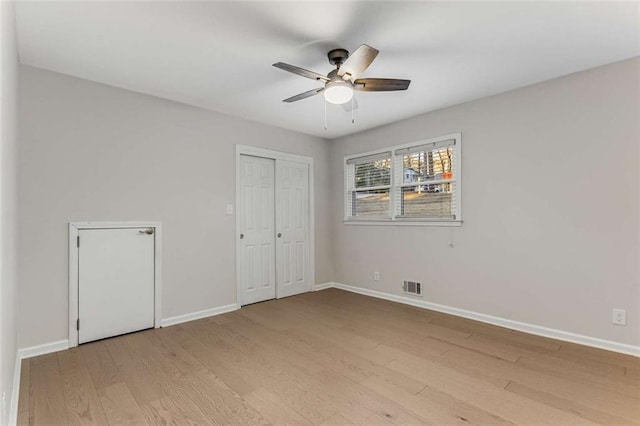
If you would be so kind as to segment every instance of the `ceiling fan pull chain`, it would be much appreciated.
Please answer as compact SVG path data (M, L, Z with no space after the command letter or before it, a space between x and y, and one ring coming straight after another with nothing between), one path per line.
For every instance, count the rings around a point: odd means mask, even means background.
M352 124L356 123L355 122L354 102L354 100L355 96L352 96L351 100L351 104L352 120Z
M324 104L324 128L325 132L328 128L327 119L327 102L325 99Z

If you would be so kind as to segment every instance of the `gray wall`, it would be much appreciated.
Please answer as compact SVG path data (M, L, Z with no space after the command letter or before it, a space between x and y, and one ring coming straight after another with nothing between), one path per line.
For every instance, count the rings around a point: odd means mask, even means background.
M330 204L328 176L328 144L321 139L263 125L148 96L30 67L22 66L20 70L20 266L20 348L68 338L68 293L67 222L72 221L113 221L158 220L163 222L163 318L235 303L235 216L226 216L226 204L235 204L235 144L251 145L314 157L315 168L315 249L316 283L332 280L329 232L331 223L326 213Z
M6 400L0 411L0 424L8 424L9 403L12 395L14 369L17 345L17 338L18 240L18 229L17 144L17 91L18 87L17 72L17 56L15 26L15 18L12 2L0 2L0 97L1 101L0 108L0 391L6 395Z
M327 143L321 139L286 131L143 95L29 67L20 67L20 264L19 347L25 347L67 338L67 222L90 220L162 220L164 227L164 270L163 317L169 317L235 302L234 217L225 215L225 204L234 202L234 144L239 143L314 156L316 167L316 283L335 281L399 295L402 278L420 279L425 285L425 300L491 315L633 345L640 344L638 166L638 100L640 61L636 58L425 115ZM455 132L463 134L463 224L462 228L351 226L342 224L343 201L342 156ZM611 325L611 308L627 309L629 326ZM382 274L379 283L372 280L374 269ZM452 237L456 247L447 246Z
M459 308L632 345L640 345L639 244L639 93L640 60L636 58L409 119L331 142L331 191L333 195L333 263L337 282L399 295L401 280L409 278L424 282L424 300ZM343 225L343 156L456 132L462 132L463 226L459 228L358 226ZM611 325L612 308L627 309L628 327ZM380 271L380 282L373 282L373 271ZM455 248L447 246L453 237Z

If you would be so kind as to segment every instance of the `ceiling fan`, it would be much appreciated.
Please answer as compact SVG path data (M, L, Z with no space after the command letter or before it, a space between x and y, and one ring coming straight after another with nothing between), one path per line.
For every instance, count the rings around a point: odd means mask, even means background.
M361 91L391 91L406 90L409 86L410 80L378 78L358 78L370 65L379 53L376 48L363 44L354 51L351 56L346 49L334 49L328 52L328 59L331 64L336 66L336 69L331 71L325 76L321 74L281 62L273 63L274 67L300 75L304 77L324 83L323 87L310 90L283 100L283 102L292 103L322 93L327 101L334 104L344 104L353 98L354 90Z

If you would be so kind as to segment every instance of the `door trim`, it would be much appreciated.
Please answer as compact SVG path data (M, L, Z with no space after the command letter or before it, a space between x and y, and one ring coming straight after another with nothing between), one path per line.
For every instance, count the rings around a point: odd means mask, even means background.
M73 347L78 346L78 331L76 327L76 323L78 316L78 297L79 279L78 275L79 263L79 249L77 246L77 240L80 230L91 229L111 229L134 228L154 228L154 328L159 328L161 325L161 289L162 275L161 266L162 244L162 224L158 221L139 221L130 222L69 222L69 318L69 347Z
M240 184L240 155L246 155L271 159L276 161L280 160L300 162L308 165L309 176L309 257L310 277L308 287L308 291L313 291L315 284L315 251L314 198L314 162L312 157L288 153L262 148L238 144L236 144L236 175L235 179L236 193L235 205L237 209L241 195ZM242 295L242 287L238 281L241 273L238 260L240 255L240 244L238 244L238 240L241 228L236 210L235 221L236 225L234 239L235 243L236 263L236 304L241 307Z

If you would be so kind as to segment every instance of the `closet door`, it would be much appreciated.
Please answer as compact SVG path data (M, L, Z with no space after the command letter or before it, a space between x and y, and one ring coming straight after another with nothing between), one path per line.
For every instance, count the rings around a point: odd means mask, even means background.
M277 160L276 165L276 246L276 275L277 297L281 298L309 291L310 278L310 235L309 164L291 161Z
M276 298L275 275L275 249L274 245L275 235L275 203L274 199L275 177L275 160L245 155L240 155L240 164L239 184L240 190L239 204L237 209L240 226L240 249L238 253L238 282L241 288L241 305L249 304Z

